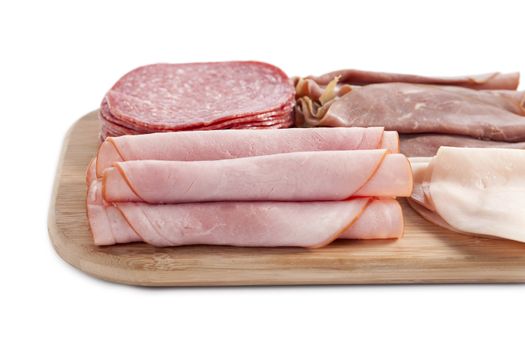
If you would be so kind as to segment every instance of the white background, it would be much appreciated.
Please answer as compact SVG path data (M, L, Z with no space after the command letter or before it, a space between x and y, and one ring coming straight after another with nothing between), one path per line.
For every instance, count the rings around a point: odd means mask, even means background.
M96 108L107 89L126 71L146 63L256 59L273 63L292 75L315 74L344 67L437 75L525 70L524 6L522 1L409 3L402 1L352 3L348 1L244 2L190 0L182 2L94 2L18 1L0 5L0 144L0 232L3 248L0 252L0 349L52 346L56 349L138 348L142 349L181 348L273 349L399 348L408 349L480 348L495 349L523 348L525 285L304 287L149 289L121 286L95 280L67 265L55 253L48 240L46 224L49 199L58 155L64 133L79 117Z

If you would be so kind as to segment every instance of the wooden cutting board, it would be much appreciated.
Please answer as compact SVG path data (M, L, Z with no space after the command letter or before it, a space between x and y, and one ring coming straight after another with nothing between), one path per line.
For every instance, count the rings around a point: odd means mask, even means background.
M82 118L72 126L65 138L56 176L49 214L48 226L50 238L58 254L68 263L89 274L105 280L127 284L151 286L272 285L325 284L357 284L525 282L525 244L505 240L482 238L454 233L430 224L420 217L403 201L403 207L406 223L405 236L399 240L355 241L341 240L321 249L283 248L246 248L211 246L195 246L164 248L157 248L140 243L100 247L94 246L88 226L85 209L85 169L97 150L99 124L95 111Z

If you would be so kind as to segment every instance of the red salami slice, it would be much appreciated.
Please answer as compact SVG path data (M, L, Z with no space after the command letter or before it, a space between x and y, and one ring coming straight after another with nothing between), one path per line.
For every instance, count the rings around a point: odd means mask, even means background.
M235 124L222 124L194 129L192 130L206 130L229 129L265 129L272 128L270 129L291 127L294 123L292 117L288 117L281 120L279 119L269 121L265 121ZM101 129L101 136L102 140L110 136L118 136L150 133L153 131L139 131L127 128L111 122L101 119L103 121Z
M137 68L120 79L108 93L101 107L101 117L109 134L114 128L118 131L133 130L140 132L171 131L213 127L224 127L248 125L263 122L274 124L281 124L290 119L294 100L294 89L285 73L275 66L259 62L216 62L218 63L158 64Z
M282 119L283 120L278 119L270 121L265 121L235 124L222 124L194 129L192 130L206 130L229 129L251 129L284 128L289 127L293 125L293 120L291 117L287 117ZM102 140L109 136L135 135L140 134L150 133L153 131L139 131L127 128L105 120L101 117L102 122L101 135Z

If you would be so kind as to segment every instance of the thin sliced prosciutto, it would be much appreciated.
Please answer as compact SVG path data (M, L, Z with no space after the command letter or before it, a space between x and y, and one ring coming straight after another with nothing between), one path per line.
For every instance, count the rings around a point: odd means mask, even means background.
M103 201L101 193L101 181L93 181L89 189L87 200L88 216L95 243L99 245L107 245L143 241L158 247L200 244L267 247L284 246L307 247L320 247L328 244L338 238L399 238L403 231L403 221L399 205L395 200L389 199L381 200L369 198L358 198L344 201L318 202L221 202L156 205L141 203L115 203L109 205ZM382 227L377 231L372 231L371 227Z
M296 152L253 157L207 161L166 161L150 160L118 162L111 168L106 169L102 178L104 199L109 202L175 203L221 201L314 201L343 200L353 197L378 196L393 197L410 195L412 188L412 172L407 158L401 154L390 154L384 149L372 150L307 152Z
M187 131L115 137L107 138L101 145L97 154L96 169L97 177L101 177L104 170L110 167L116 162L135 160L170 160L185 161L226 159L283 153L313 151L340 150L356 150L385 148L394 153L400 151L397 132L385 132L381 126L372 128L326 128L304 129L254 130L224 130L202 131Z

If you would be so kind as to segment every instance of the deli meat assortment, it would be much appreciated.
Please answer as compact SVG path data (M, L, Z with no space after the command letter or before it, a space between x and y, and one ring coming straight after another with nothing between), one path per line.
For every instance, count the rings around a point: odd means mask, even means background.
M319 77L311 76L295 79L296 90L295 125L301 127L360 127L380 126L400 133L401 151L408 156L434 156L440 146L491 148L495 147L525 149L525 92L516 90L519 84L519 73L502 74L498 73L446 78L349 70L342 70L325 74Z
M406 157L398 152L397 134L378 128L326 128L320 129L246 130L191 131L115 137L108 137L102 144L88 171L87 211L95 243L101 245L142 241L158 246L197 244L221 244L241 246L286 246L317 247L325 245L338 238L359 239L399 238L403 232L403 219L400 205L393 197L410 195L412 188L412 172Z
M280 69L268 63L252 61L219 62L147 65L131 71L118 80L103 98L99 111L101 144L87 171L86 210L95 245L107 245L143 242L160 247L199 244L270 247L287 246L319 248L337 239L397 239L403 237L404 219L397 197L408 197L409 204L426 220L454 231L524 241L525 155L525 92L518 91L519 73L494 73L453 77L438 77L344 69L317 76L289 77Z

